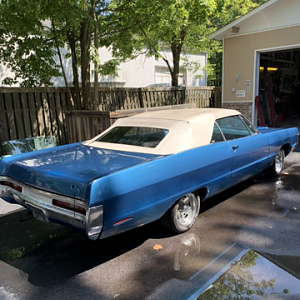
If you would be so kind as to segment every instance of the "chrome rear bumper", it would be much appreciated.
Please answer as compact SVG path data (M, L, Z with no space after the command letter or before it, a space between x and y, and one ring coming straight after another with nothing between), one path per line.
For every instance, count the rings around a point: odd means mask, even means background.
M84 229L90 240L95 240L99 238L103 227L103 206L88 207L85 202L67 197L43 191L30 187L8 177L0 176L0 197L7 202L15 202L31 210L35 218L42 221L49 222L54 222L71 226L80 229ZM85 215L74 211L53 205L53 199L67 204L82 208L86 211ZM10 184L11 186L3 185L1 182ZM19 191L14 188L14 186L19 186Z

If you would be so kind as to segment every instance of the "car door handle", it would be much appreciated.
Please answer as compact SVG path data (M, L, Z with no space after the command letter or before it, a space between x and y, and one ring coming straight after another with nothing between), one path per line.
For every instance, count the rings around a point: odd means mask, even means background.
M236 146L232 146L233 151L236 151L239 147L239 145L234 145Z

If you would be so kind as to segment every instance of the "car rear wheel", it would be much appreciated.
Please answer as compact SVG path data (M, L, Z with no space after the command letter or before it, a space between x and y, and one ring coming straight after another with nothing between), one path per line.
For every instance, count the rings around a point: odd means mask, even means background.
M274 162L270 168L269 171L271 176L275 177L279 176L282 171L284 167L284 163L285 155L284 151L282 149L276 154Z
M200 207L200 197L196 196L191 193L189 193L178 200L169 210L163 217L161 221L164 226L168 229L174 231L172 232L180 233L184 232L190 229L194 224L199 213Z

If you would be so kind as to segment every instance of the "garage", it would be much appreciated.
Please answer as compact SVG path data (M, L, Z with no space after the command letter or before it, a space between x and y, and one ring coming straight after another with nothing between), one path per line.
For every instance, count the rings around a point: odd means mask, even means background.
M260 113L258 110L258 123L264 125L271 127L280 126L287 124L296 123L300 123L300 70L299 66L300 60L300 48L296 49L289 49L281 51L264 52L260 53L259 82L259 105Z
M222 42L223 46L222 91L222 107L239 110L256 125L266 125L272 127L300 126L300 12L300 0L270 0L250 12L213 33L209 38Z

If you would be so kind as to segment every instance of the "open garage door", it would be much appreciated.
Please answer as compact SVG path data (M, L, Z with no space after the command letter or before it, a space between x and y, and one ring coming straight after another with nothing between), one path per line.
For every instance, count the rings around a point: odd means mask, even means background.
M300 127L300 49L289 49L287 50L268 52L261 52L260 55L259 80L259 98L261 110L265 124L271 127L280 126L296 126ZM262 121L258 119L258 123L262 123Z

